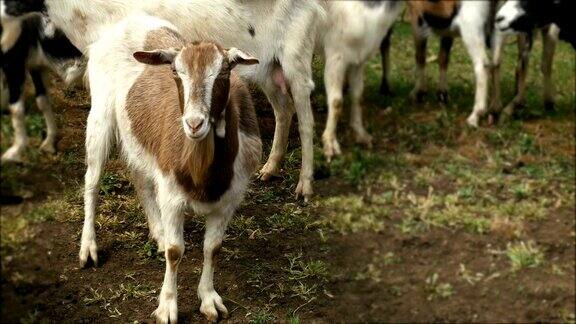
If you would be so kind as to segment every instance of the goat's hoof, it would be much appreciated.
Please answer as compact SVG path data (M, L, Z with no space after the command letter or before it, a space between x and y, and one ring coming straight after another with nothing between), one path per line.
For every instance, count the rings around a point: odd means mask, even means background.
M169 324L167 323L173 324L177 323L178 314L177 303L176 299L174 298L167 299L160 296L160 302L158 308L151 314L156 318L156 323L161 324Z
M498 122L499 125L502 125L509 121L512 117L518 106L518 104L515 104L511 103L502 110L502 112L499 117Z
M300 180L296 188L296 199L300 199L301 196L306 204L307 203L312 195L313 193L312 185L312 181L308 179L300 179Z
M548 100L544 102L544 107L547 112L551 112L555 111L555 103L552 101L548 101Z
M10 148L2 155L1 162L3 163L7 163L22 164L23 162L21 155L21 153L19 149Z
M262 168L259 173L259 179L263 181L267 181L275 177L279 177L280 173L280 171L277 163L274 163L270 161L268 161Z
M224 318L228 318L228 311L223 302L221 297L214 291L203 296L200 311L206 318L209 321L213 323L217 322L219 318L219 314Z
M342 154L340 146L338 142L335 138L331 138L333 139L323 139L323 149L324 155L328 163L330 163L331 162L333 157L337 156Z
M449 98L448 93L446 90L440 90L437 92L437 96L440 103L445 105L446 104L449 102Z
M467 124L472 127L474 128L478 128L478 119L477 115L473 114L467 118Z
M388 84L383 83L380 88L380 94L385 96L392 97L394 94L394 92L393 92Z
M413 90L410 95L411 99L415 102L418 103L423 103L425 98L427 94L427 91L423 90Z
M82 240L81 245L79 256L80 263L80 267L82 268L86 266L89 258L93 261L94 266L97 266L98 264L97 247L95 239L91 239L93 240Z
M372 149L373 145L373 139L371 135L370 135L365 131L361 132L359 132L355 137L356 143L364 146L369 149Z
M40 147L40 150L51 154L55 154L56 152L56 147L54 142L52 141L44 140Z

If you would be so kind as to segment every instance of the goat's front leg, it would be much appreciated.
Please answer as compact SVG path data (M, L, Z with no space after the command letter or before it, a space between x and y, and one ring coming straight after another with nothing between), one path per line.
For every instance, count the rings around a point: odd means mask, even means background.
M531 49L532 48L533 36L531 33L526 33L518 35L518 63L516 71L516 92L513 99L503 110L500 120L501 123L507 121L514 113L520 107L524 106L526 86L526 80L529 67L529 61Z
M542 29L543 45L541 68L544 79L544 101L545 109L549 111L554 110L554 86L552 79L553 60L557 42L559 29L555 25L551 25Z
M419 103L423 102L425 96L427 91L426 78L425 67L426 69L426 60L427 38L421 35L421 31L415 30L414 31L415 52L416 66L416 82L415 86L410 95L413 100Z
M390 67L390 54L391 38L393 30L393 25L389 30L384 38L381 43L380 48L381 57L382 73L382 78L380 88L380 94L389 96L393 94L392 93L389 81Z
M341 55L339 54L335 54L327 57L325 66L324 79L327 94L328 110L328 115L326 125L322 136L324 155L329 163L335 155L340 155L341 151L336 132L338 121L343 108L343 90L346 73L346 65ZM339 53L336 49L334 53Z
M46 88L44 80L45 76L43 72L35 70L30 72L34 84L36 95L36 102L39 109L43 114L46 124L47 131L46 136L40 147L40 149L49 153L56 153L57 127L55 119Z
M356 142L370 148L372 147L372 137L364 128L362 115L363 109L361 104L364 87L364 64L353 66L351 66L348 72L348 81L350 88L352 103L350 119L350 125L354 133Z
M488 80L489 70L489 61L486 51L486 47L484 33L482 25L467 25L463 24L461 28L461 33L463 41L472 60L474 68L476 85L475 94L475 99L473 111L467 119L467 123L471 126L478 127L479 118L487 111Z
M198 289L198 296L201 300L200 312L206 316L209 321L214 322L218 321L218 311L225 319L229 314L219 294L214 290L213 277L217 254L220 249L225 231L230 220L233 214L231 211L223 211L225 212L216 213L208 216L206 224L206 230L203 249L204 255L204 260L202 273Z
M177 275L178 267L184 252L183 225L184 219L182 209L184 205L184 201L177 198L177 195L170 189L175 187L161 180L158 189L158 201L160 209L164 234L164 240L166 264L166 269L164 279L159 298L159 305L153 314L156 318L156 323L177 323L178 316L177 297Z
M490 107L490 111L494 113L498 113L502 110L501 95L501 74L500 70L503 47L506 41L506 37L503 33L496 29L494 33L493 41L492 70L491 79L492 89Z
M448 101L447 71L449 63L451 49L453 44L454 38L450 36L445 36L441 38L440 44L439 67L439 88L437 93L438 99L441 103L446 104Z

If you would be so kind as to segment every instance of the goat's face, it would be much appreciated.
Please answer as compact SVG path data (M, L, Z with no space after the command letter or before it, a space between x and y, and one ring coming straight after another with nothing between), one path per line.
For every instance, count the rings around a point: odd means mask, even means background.
M181 105L182 123L185 134L189 139L198 140L204 139L213 125L218 123L222 118L228 99L230 83L230 70L238 64L250 65L257 64L258 60L235 48L224 49L214 43L204 42L194 42L180 49L164 49L145 52L143 51L134 53L134 57L140 62L148 64L171 64L172 70L177 83L181 81L182 91Z
M553 1L531 0L508 0L499 10L496 16L496 23L498 28L503 31L528 32L532 30L538 25L543 25L548 23L551 16L551 12L557 0Z

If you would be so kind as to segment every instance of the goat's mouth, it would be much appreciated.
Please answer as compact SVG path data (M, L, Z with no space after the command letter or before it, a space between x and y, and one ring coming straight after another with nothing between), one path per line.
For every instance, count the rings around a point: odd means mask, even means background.
M183 120L183 129L185 134L188 139L192 140L199 141L203 140L207 136L209 132L211 127L209 122L205 122L199 130L195 131L185 122Z

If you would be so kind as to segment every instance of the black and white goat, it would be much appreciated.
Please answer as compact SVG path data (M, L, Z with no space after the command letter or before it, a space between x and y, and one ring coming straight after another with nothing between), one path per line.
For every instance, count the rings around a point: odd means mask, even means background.
M7 90L2 101L7 101L11 113L12 125L14 129L14 140L12 145L2 156L2 161L20 162L28 140L25 123L24 85L28 71L34 84L37 105L44 115L47 129L46 136L40 148L45 151L52 153L56 151L57 126L48 95L45 78L49 70L55 71L69 84L81 78L83 74L84 66L81 52L76 49L65 36L47 17L36 14L16 19L5 14L8 8L4 2L0 2L0 7L2 14L0 29L1 36L0 43L0 65L3 78L2 87Z
M530 32L536 28L545 26L551 24L555 24L560 30L558 37L570 43L576 50L576 25L574 22L574 15L576 11L576 2L572 0L508 0L499 10L496 17L496 23L499 30L503 31Z
M99 179L112 143L117 137L122 152L133 172L135 184L148 220L151 234L165 252L166 270L157 308L154 314L158 323L177 323L177 269L185 249L183 236L184 210L191 208L197 213L207 216L204 244L204 263L197 294L202 301L200 311L211 321L217 321L219 311L225 318L227 311L222 299L214 289L213 278L216 254L221 245L227 225L243 198L251 177L259 166L262 148L255 112L247 86L238 78L235 66L256 65L259 61L235 48L225 49L211 42L186 42L173 24L160 19L143 15L129 16L103 34L89 49L88 75L91 86L92 107L88 118L86 139L85 218L79 257L81 265L85 265L89 257L96 263L98 259L94 224Z
M308 199L313 191L313 133L314 123L310 99L314 84L312 78L312 59L318 27L325 18L325 12L319 1L301 0L241 1L233 0L129 0L117 1L103 0L24 0L25 8L21 8L20 14L32 9L44 8L56 25L62 29L76 47L85 53L90 45L100 38L108 25L116 23L131 13L142 12L168 20L180 29L184 38L190 41L201 39L218 42L224 46L243 48L259 58L260 65L238 69L238 73L256 83L261 87L272 105L277 120L273 144L268 160L261 170L261 179L266 180L280 172L280 164L286 152L290 125L294 111L297 115L302 149L302 164L299 181L296 187L296 194Z
M543 91L544 105L545 109L549 111L554 109L554 85L552 79L552 74L553 60L557 42L559 30L556 25L552 24L526 32L522 32L517 35L518 58L516 72L516 85L514 98L502 110L501 95L501 86L500 67L503 49L506 43L507 33L496 32L494 37L493 60L492 89L490 108L492 112L500 114L499 122L506 121L518 108L524 105L526 91L529 62L531 52L534 38L534 31L539 31L542 36L542 47L541 70L543 77Z

